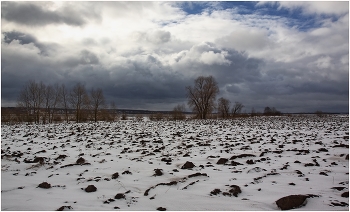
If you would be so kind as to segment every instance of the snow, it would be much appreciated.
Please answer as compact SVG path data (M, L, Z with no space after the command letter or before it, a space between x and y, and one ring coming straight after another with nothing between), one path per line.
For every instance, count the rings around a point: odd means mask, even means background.
M276 117L255 117L229 120L147 121L128 121L88 123L78 123L42 125L2 125L1 134L1 210L56 210L62 206L70 206L72 210L100 210L104 211L117 210L157 210L160 206L170 211L225 210L251 211L256 210L279 210L275 202L282 197L295 194L313 194L319 197L308 198L306 205L293 210L349 210L348 198L340 196L349 190L349 161L345 159L349 152L349 117L335 115L326 117L306 116ZM242 191L237 197L223 195L230 190L230 185L238 185ZM37 157L45 157L44 163L24 163ZM193 162L196 166L191 169L180 169L188 161ZM88 193L83 190L89 185L97 186L97 191ZM53 187L46 189L37 187L41 182L48 182ZM254 157L239 157L231 160L230 157L251 153ZM81 157L86 160L84 165L74 164ZM163 176L155 176L155 169L162 169ZM220 158L229 159L225 164L217 164ZM333 206L332 203L346 202L346 206ZM221 189L218 195L210 195L214 189ZM125 198L113 199L119 193L125 194ZM119 173L118 179L111 179L115 172ZM340 192L332 187L346 187ZM61 155L67 155L65 159L55 159ZM232 161L242 164L233 167ZM199 172L200 176L188 176ZM247 164L247 160L252 160L253 164ZM165 185L173 181L177 183ZM148 195L144 192L149 189ZM69 164L75 165L63 167Z

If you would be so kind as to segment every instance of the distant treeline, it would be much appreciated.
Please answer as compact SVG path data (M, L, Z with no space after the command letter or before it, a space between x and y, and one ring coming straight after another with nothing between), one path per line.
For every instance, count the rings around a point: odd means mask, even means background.
M216 97L219 93L219 88L215 79L211 76L206 77L200 76L194 82L194 87L190 86L186 87L188 103L191 112L186 112L184 104L175 106L172 111L155 111L145 110L117 109L115 102L107 104L103 92L101 88L93 88L89 91L87 91L84 84L76 83L72 89L68 89L64 84L47 85L42 82L30 81L23 87L18 96L17 103L17 107L2 108L1 119L2 123L16 123L21 122L36 123L71 122L87 122L126 120L128 115L132 115L137 120L143 120L142 115L147 115L150 120L183 120L188 118L201 119L227 119L240 117L259 116L279 116L283 114L273 107L265 107L263 112L259 112L252 108L250 113L241 111L245 106L240 102L236 102L230 107L231 102L227 99L221 96L216 102ZM321 117L325 114L321 111L317 111L314 113Z

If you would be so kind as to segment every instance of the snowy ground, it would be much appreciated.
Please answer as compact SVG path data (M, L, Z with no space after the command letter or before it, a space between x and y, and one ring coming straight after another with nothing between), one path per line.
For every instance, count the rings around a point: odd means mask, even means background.
M307 199L307 205L294 210L349 210L349 197L343 197L349 190L349 162L346 158L349 153L349 116L336 116L321 118L315 116L301 117L260 117L231 120L184 121L178 122L162 121L156 122L148 121L140 122L128 121L73 124L25 125L1 126L1 210L54 210L60 209L89 210L179 210L279 210L275 202L282 197L294 194L312 194L317 196ZM187 160L196 166L189 169L182 169ZM232 191L233 185L239 186L241 193L233 195ZM90 184L98 189L94 192L84 191ZM49 183L52 187L47 189L38 187L43 182Z

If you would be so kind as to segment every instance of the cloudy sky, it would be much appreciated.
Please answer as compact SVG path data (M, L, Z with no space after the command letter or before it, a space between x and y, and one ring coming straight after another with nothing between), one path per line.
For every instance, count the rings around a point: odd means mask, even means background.
M246 113L253 109L262 112L267 105L283 112L314 112L318 110L333 112L349 112L349 2L162 2L7 2L1 1L1 106L15 106L17 96L22 87L30 80L42 81L47 84L63 83L70 87L79 82L84 83L88 90L93 87L103 89L106 99L115 102L118 108L158 110L170 110L178 104L187 103L185 86L193 85L195 77L212 75L218 83L220 91L219 97L225 97L233 103L238 101L244 104Z

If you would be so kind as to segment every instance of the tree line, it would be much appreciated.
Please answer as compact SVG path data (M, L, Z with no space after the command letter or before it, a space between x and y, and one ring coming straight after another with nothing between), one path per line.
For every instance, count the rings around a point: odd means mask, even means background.
M217 115L221 118L225 119L235 117L241 113L244 106L241 102L236 101L230 109L231 102L227 99L222 97L218 99L216 104L216 97L219 93L219 88L217 83L213 76L209 76L207 77L201 76L194 80L194 87L190 86L186 87L188 102L188 104L192 110L196 114L196 118L201 119L207 119L210 114L212 114L215 109L217 109ZM264 115L279 115L282 113L274 108L266 107L264 111ZM251 115L256 115L255 109L253 107Z
M93 88L88 92L84 84L80 83L75 84L72 89L68 89L64 84L45 85L43 82L29 81L22 89L18 97L17 106L24 109L26 114L26 121L38 123L52 123L55 119L60 120L62 115L57 113L59 109L63 110L64 120L67 122L73 119L77 122L81 122L89 120L97 121L102 118L103 120L109 119L113 120L116 116L115 112L107 112L106 107L106 102L101 88ZM70 117L69 111L73 109L74 113L74 118ZM116 109L115 105L112 101L110 109Z
M115 121L119 116L116 106L114 102L107 104L101 88L87 90L84 84L80 83L76 83L71 89L68 89L65 84L61 84L47 85L42 82L30 81L21 89L17 102L17 107L25 109L25 118L21 121L40 123L51 123L54 121L74 121L78 122L93 121ZM213 118L213 115L216 111L216 118L233 118L241 114L244 105L237 101L231 106L231 101L221 96L216 102L216 98L219 93L219 89L218 84L213 76L200 76L194 80L194 85L185 87L186 91L187 103L192 112L195 114L194 118L201 119ZM166 119L163 113L151 114L149 118L156 121L165 119L170 120L182 120L186 118L185 114L185 104L175 106L170 114ZM263 115L279 115L282 113L273 107L265 107ZM122 114L121 119L126 120L126 114ZM135 120L142 120L142 116L137 116ZM253 108L251 115L257 114Z

